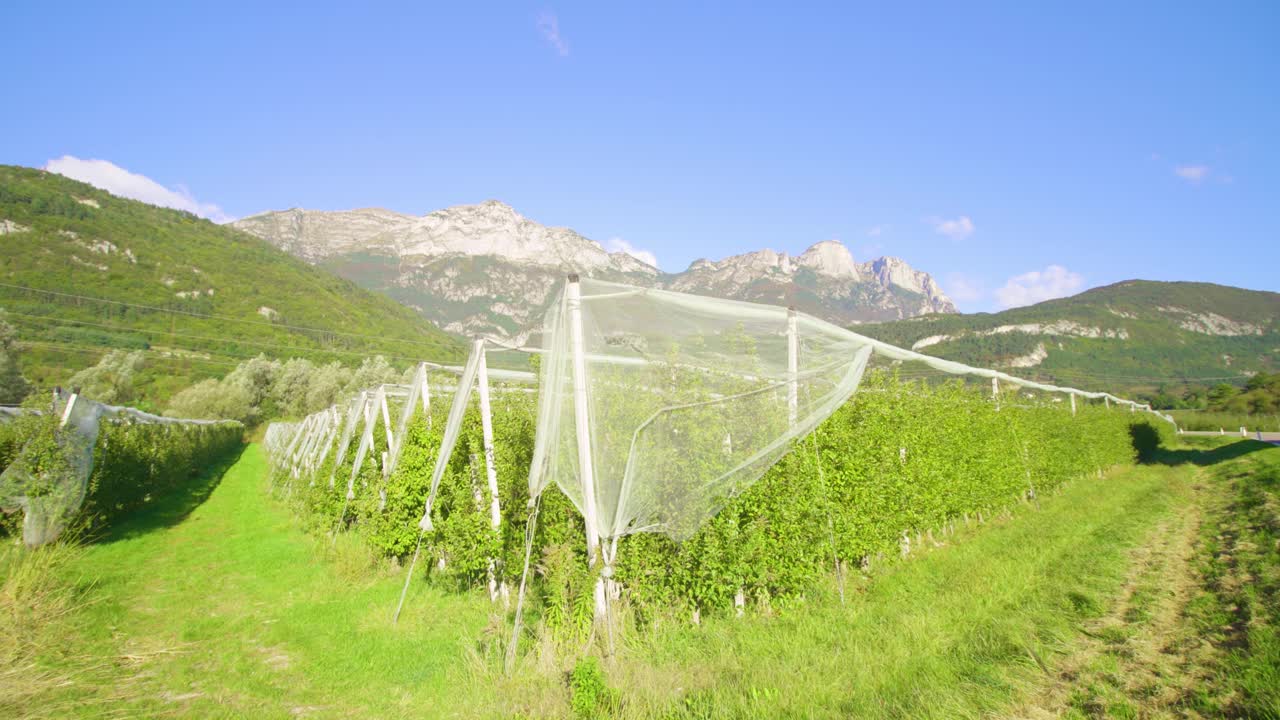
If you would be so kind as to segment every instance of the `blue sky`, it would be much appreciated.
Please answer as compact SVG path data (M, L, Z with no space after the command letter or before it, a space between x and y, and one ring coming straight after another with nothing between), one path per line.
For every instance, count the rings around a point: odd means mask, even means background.
M889 253L935 275L964 311L989 310L1131 278L1206 281L1280 291L1280 41L1280 3L925 3L733 5L575 3L295 4L266 10L254 4L43 3L18 1L3 10L8 67L0 116L0 162L36 166L70 155L59 168L131 183L135 192L223 219L294 206L321 209L380 206L414 214L497 197L539 222L569 226L594 239L653 253L664 270L764 247L797 253L816 241L838 238L861 260ZM93 158L146 177L131 178Z

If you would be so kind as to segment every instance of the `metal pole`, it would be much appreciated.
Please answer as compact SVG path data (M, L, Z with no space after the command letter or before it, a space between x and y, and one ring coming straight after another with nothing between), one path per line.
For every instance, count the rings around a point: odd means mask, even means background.
M1071 411L1073 416L1077 414L1076 398L1074 393L1069 394L1071 406Z
M573 381L575 422L580 478L583 494L583 510L588 551L589 566L594 568L598 564L600 556L600 542L590 430L590 423L583 330L581 311L581 293L578 274L569 274L566 292L567 307L569 316ZM595 616L597 621L603 620L607 611L603 580L601 576L596 582L595 593Z

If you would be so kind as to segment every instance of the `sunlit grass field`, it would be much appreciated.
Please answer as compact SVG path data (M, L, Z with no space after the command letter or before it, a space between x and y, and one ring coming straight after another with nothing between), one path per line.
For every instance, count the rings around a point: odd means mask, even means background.
M502 672L499 649L509 628L507 616L481 591L462 593L415 584L398 625L391 621L404 570L375 562L352 539L333 546L302 531L286 508L269 498L261 449L252 445L226 473L123 524L104 540L85 545L60 544L37 552L5 548L0 603L0 715L8 717L608 717L725 718L752 717L1130 717L1167 714L1273 716L1280 711L1280 642L1276 634L1280 449L1236 438L1165 451L1159 462L1072 481L1059 493L946 536L910 556L849 580L842 601L833 581L793 606L704 618L698 627L681 618L621 633L612 656L583 662L584 649L547 641L529 646L509 678Z

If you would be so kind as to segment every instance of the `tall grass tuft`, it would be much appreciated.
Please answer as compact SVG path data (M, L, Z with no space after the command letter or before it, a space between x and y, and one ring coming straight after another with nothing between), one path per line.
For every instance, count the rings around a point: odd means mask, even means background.
M57 715L56 708L47 701L57 689L72 684L79 673L74 663L45 661L56 652L61 636L71 632L67 620L80 604L76 588L64 580L61 569L84 550L71 542L58 542L33 550L25 548L20 542L10 541L0 552L0 705L0 717L36 717Z

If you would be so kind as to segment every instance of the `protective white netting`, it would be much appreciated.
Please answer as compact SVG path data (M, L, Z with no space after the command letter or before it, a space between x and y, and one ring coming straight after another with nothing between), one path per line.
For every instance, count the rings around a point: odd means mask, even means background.
M584 279L579 301L568 291L550 311L545 326L538 431L529 483L534 497L554 481L587 518L594 514L601 539L642 531L660 531L682 540L760 476L787 451L790 442L815 427L854 393L872 348L863 338L825 331L827 325L783 308L639 289ZM590 453L580 452L577 429L584 409ZM581 328L580 343L575 335L575 315ZM588 457L591 472L580 472Z
M424 514L423 526L430 527L429 508L461 431L463 417L477 387L482 405L487 405L490 376L505 383L531 383L536 377L525 371L486 368L486 350L483 341L476 341L465 366L449 366L426 362L418 363L408 384L384 384L361 391L347 401L295 421L272 422L266 430L263 444L275 478L284 477L286 486L302 479L314 486L318 480L316 475L330 455L335 456L326 480L330 488L337 482L345 483L347 500L355 499L355 482L377 446L386 446L385 456L372 458L386 479L394 473L404 452L409 426L415 413L421 412L430 422L431 402L451 398L450 410L431 483L431 499ZM486 430L487 465L492 476L492 428ZM482 407L483 423L488 429L491 421L488 407ZM352 440L358 433L360 439L351 453ZM386 443L374 442L377 436L384 438Z
M24 511L23 540L30 547L38 547L56 539L76 516L85 500L101 423L115 421L151 424L209 425L239 422L226 420L198 420L163 417L126 407L106 405L72 394L55 393L51 420L56 420L56 427L39 429L24 444L13 460L0 475L0 508Z
M1040 393L1075 409L1077 400L1091 399L1149 412L1151 408L1107 394L1044 384L899 348L786 308L571 278L545 317L540 353L539 400L534 451L529 473L530 525L526 532L526 575L538 497L551 483L559 487L583 515L592 565L603 557L606 577L616 554L617 538L635 532L661 532L682 541L760 478L799 439L828 417L856 392L867 366L894 367L906 375L928 378L960 377L991 385L995 403L1027 403ZM346 482L348 501L354 496L356 479L374 447L387 448L379 462L384 486L397 466L412 416L436 398L452 397L419 526L423 534L432 530L432 508L474 393L478 389L493 526L500 522L488 400L490 375L505 381L529 382L530 373L487 369L485 340L476 339L467 362L462 368L422 363L409 384L371 387L344 403L295 422L274 422L267 430L265 445L276 476L311 482L331 452L336 455L327 483ZM449 388L428 381L427 368L458 378ZM605 604L603 583L596 583L596 612ZM350 461L346 456L356 433L361 438ZM385 433L385 443L374 441L375 433Z
M1097 398L1147 411L1151 408L1109 395L1047 385L898 348L801 313L777 307L642 288L589 279L570 283L549 311L544 326L537 438L529 480L531 498L553 482L570 498L586 519L590 543L636 532L657 531L682 540L757 479L787 450L790 443L819 424L854 393L873 353L881 362L918 364L936 373L974 377L1071 398Z

